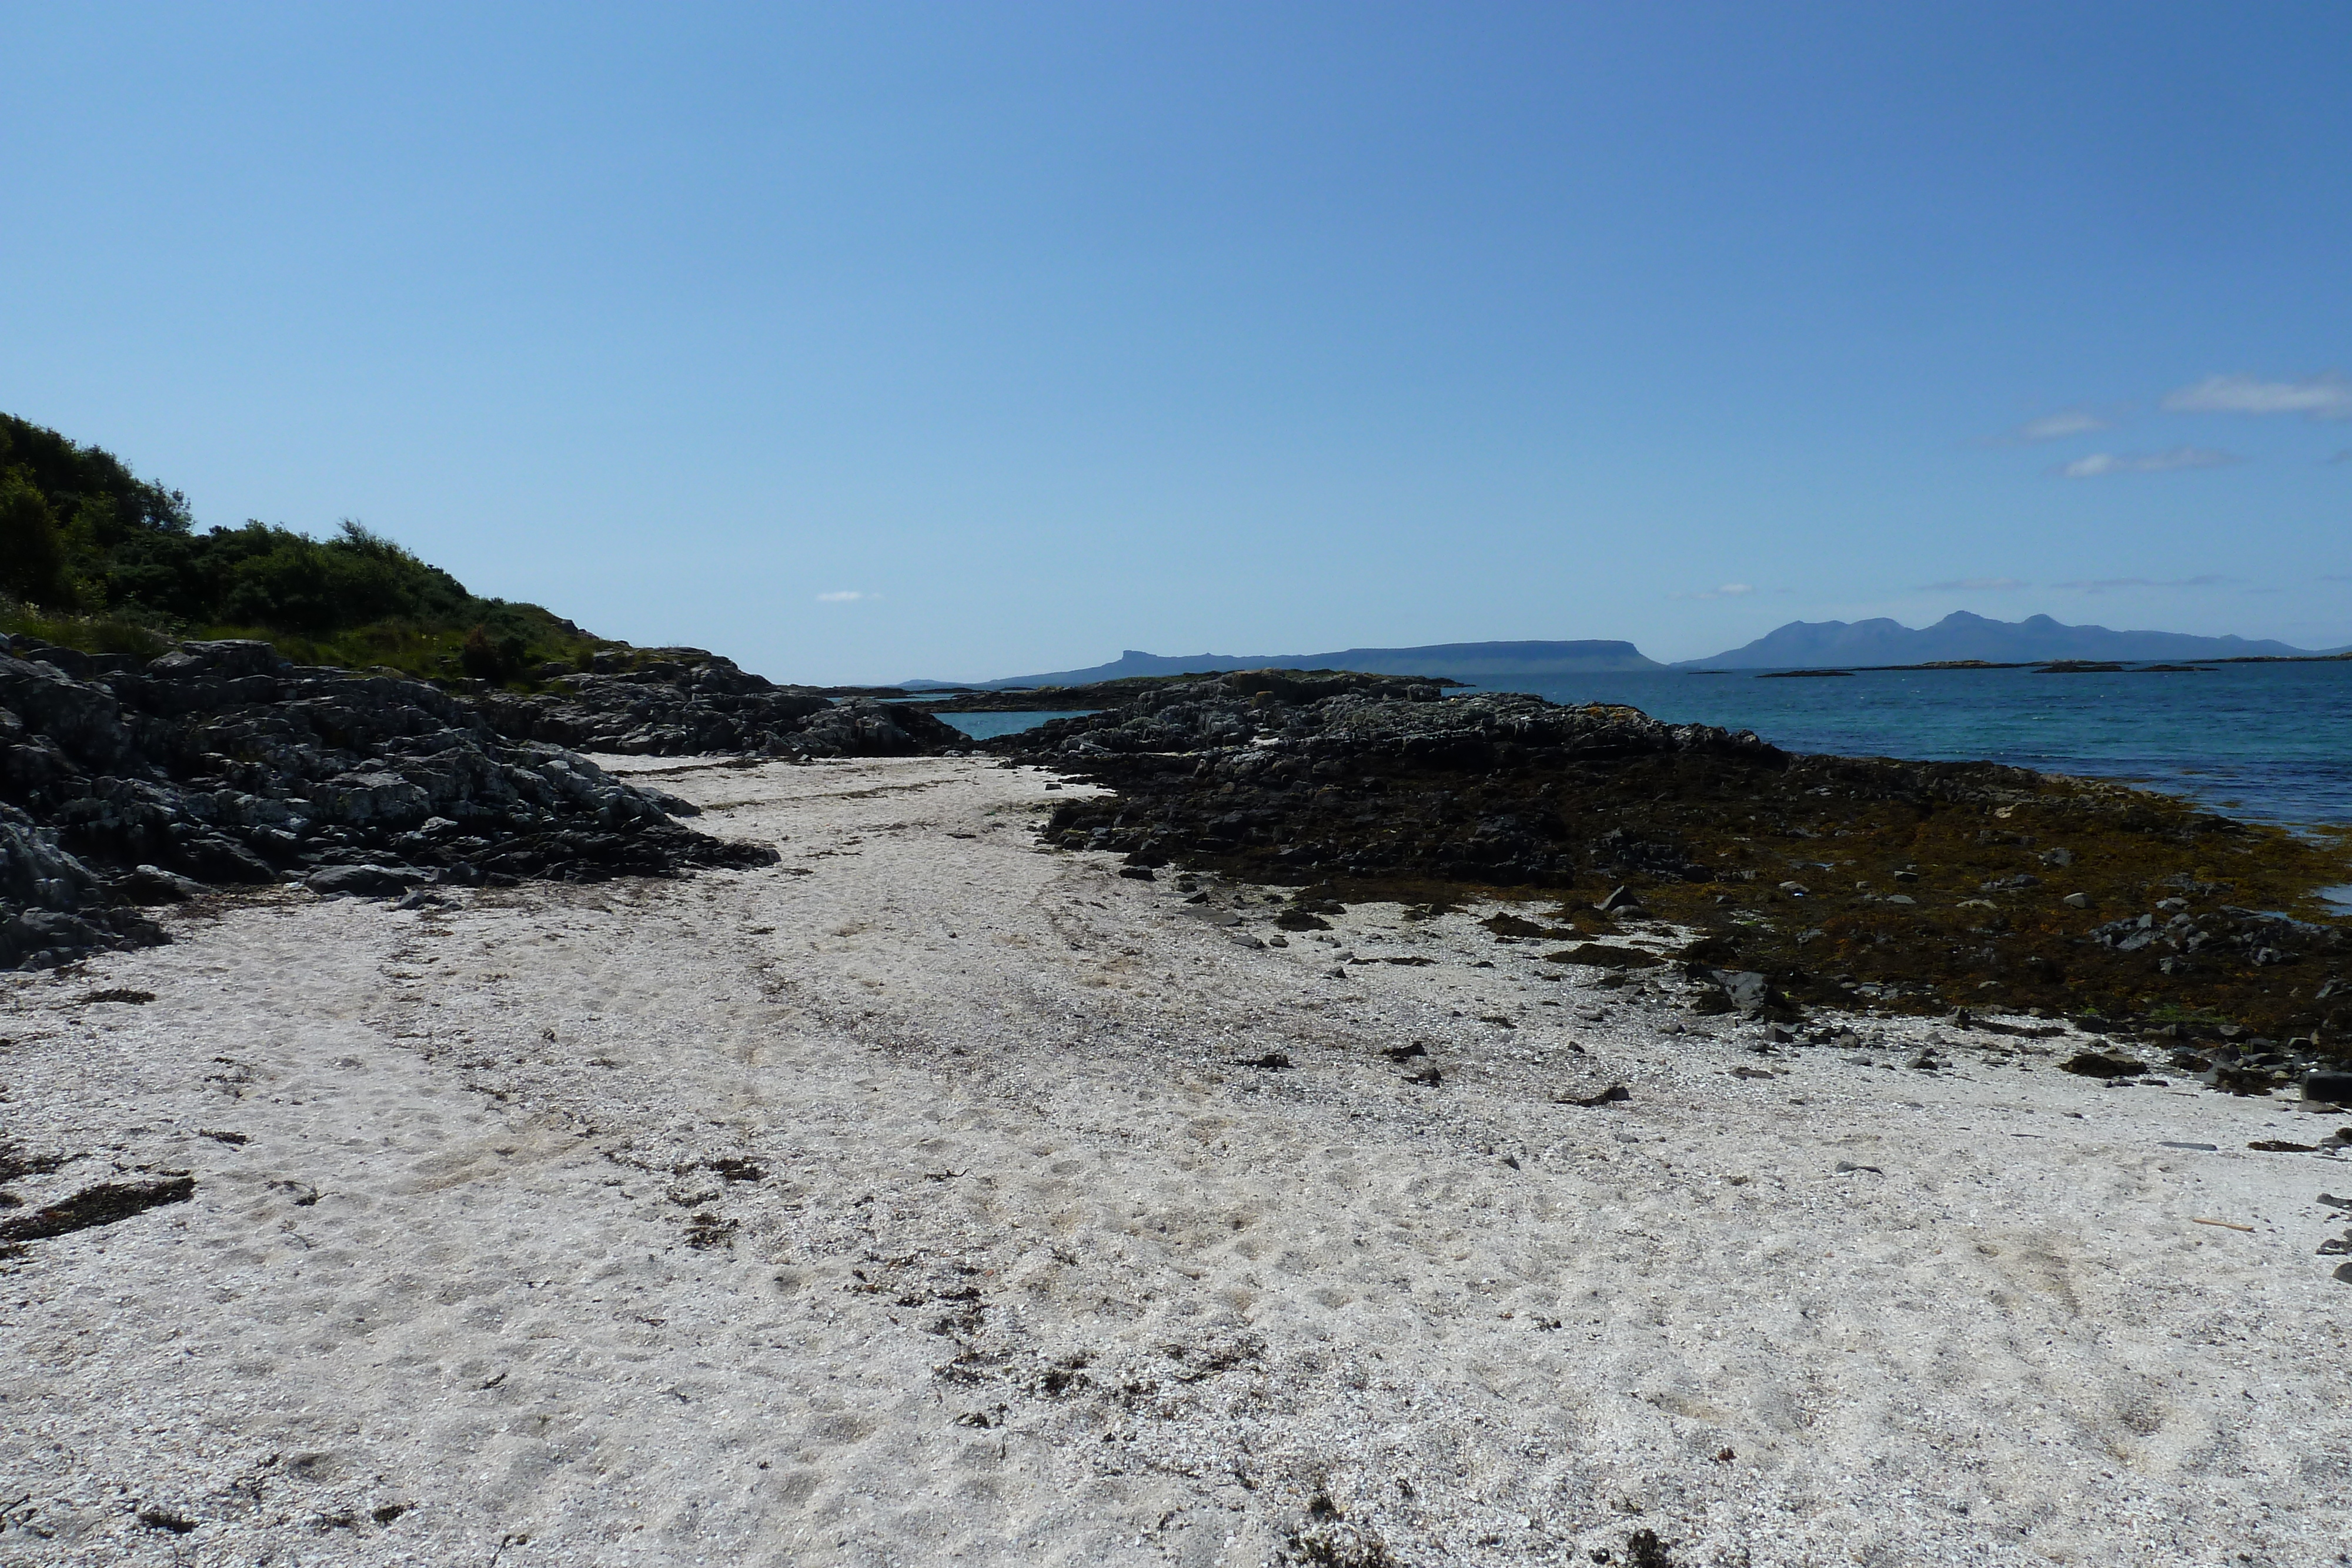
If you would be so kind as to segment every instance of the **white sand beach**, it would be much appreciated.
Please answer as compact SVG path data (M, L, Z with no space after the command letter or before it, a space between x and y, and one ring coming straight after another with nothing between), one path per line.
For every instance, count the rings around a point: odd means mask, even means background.
M776 845L782 866L678 880L456 892L425 909L278 891L181 913L172 946L0 980L0 1134L26 1155L72 1157L10 1184L26 1211L101 1181L190 1172L194 1197L0 1260L0 1564L841 1564L1024 1563L2317 1564L2352 1561L2351 1290L2315 1249L2352 1222L2346 1160L2248 1149L2258 1139L2317 1143L2343 1120L2179 1083L2112 1088L2055 1070L2082 1043L1854 1016L1860 1043L1757 1051L1762 1026L1690 1015L1664 969L1614 990L1454 915L1368 904L1275 946L1270 894L1207 881L1208 903L1034 841L1048 779L963 758L768 766L599 758L704 806L704 831Z

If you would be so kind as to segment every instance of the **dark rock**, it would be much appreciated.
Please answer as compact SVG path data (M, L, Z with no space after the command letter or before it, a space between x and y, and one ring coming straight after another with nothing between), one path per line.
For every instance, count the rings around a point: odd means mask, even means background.
M1719 988L1731 1007L1747 1018L1790 1019L1801 1015L1793 1001L1772 985L1767 975L1754 971L1715 970L1699 975Z
M718 655L696 649L660 649L597 655L593 671L556 678L551 691L528 695L487 693L478 700L482 716L503 737L591 751L663 756L731 752L779 757L896 756L961 750L973 744L962 732L919 709L862 698L835 699L810 688L776 685Z
M18 1218L0 1223L0 1243L16 1244L52 1238L116 1222L159 1206L186 1201L192 1197L194 1185L192 1176L175 1176L98 1185Z
M1555 964L1570 964L1608 968L1644 968L1661 966L1665 961L1654 955L1642 950L1616 945L1587 942L1573 947L1544 955L1543 961Z
M2302 1083L2302 1094L2305 1101L2352 1106L2352 1071L2321 1071L2306 1073Z
M693 866L772 863L772 850L722 844L673 821L692 809L662 792L614 780L587 760L549 745L504 739L474 706L420 681L284 664L266 643L194 643L143 664L123 659L83 680L52 659L0 658L0 969L51 967L89 951L161 942L163 934L135 906L186 899L203 884L268 882L291 870L323 890L394 894L428 880L467 884L537 877L585 882L621 873L670 875Z
M1590 902L1622 887L1664 919L1737 943L1710 964L1760 974L1788 1001L1948 1013L1959 997L2009 1012L2175 1004L2315 1041L2308 1055L2335 1065L2352 1033L2352 1006L2315 995L2351 954L2352 926L2301 923L2213 902L2224 887L2184 867L2232 855L2244 903L2299 908L2305 889L2343 880L2333 853L2153 794L1990 764L1790 755L1744 733L1662 723L1622 706L1560 706L1528 695L1488 692L1419 703L1339 677L1288 685L1223 676L1164 681L1106 711L1056 720L978 747L1107 788L1055 809L1044 841L1124 855L1141 852L1239 882L1327 889L1334 898L1430 906L1505 896L1521 910L1498 935L1591 936L1604 928ZM1958 890L1993 881L2001 899L1796 897L1810 881L1845 880L1847 867L1874 886ZM2036 885L2039 846L2061 836L2074 860L2067 886ZM2160 914L2086 931L2075 906L2136 912L2166 893ZM1558 899L1551 930L1529 917L1525 889L1591 889ZM2277 985L2298 964L2315 966L2306 985Z
M2079 1052L2060 1065L2063 1071L2083 1076L2111 1080L2140 1076L2147 1072L2147 1065L2139 1061L2095 1052Z
M363 863L326 868L310 873L303 882L312 892L328 896L346 894L378 896L406 892L426 880L427 874L413 866Z
M126 874L115 879L110 890L121 903L136 905L150 905L183 903L203 892L202 884L192 879L171 873L151 864L141 864Z

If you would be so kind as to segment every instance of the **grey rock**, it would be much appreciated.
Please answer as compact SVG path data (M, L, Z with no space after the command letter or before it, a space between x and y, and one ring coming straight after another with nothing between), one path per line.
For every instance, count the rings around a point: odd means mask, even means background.
M622 873L670 875L697 865L772 863L773 851L723 844L676 825L681 803L609 778L588 760L548 745L503 737L474 706L427 684L390 675L285 664L265 643L191 643L153 661L83 659L13 640L0 660L0 968L51 966L89 951L164 940L136 906L186 899L203 884L269 882L290 873L325 890L394 894L430 878L467 884L541 877L588 881Z
M426 873L413 866L366 863L321 869L302 879L312 892L328 896L342 894L383 895L404 892L426 881Z
M551 691L532 695L487 694L478 700L482 716L504 737L583 749L639 755L678 755L733 752L781 757L891 756L958 752L972 744L962 732L925 712L857 697L839 702L807 687L778 686L716 654L695 649L663 649L636 655L598 654L593 671L557 678Z

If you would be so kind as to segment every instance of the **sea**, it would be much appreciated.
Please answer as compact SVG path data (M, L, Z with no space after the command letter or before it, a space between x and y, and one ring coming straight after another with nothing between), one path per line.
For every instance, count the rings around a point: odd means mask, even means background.
M1786 750L1930 760L1993 760L2043 771L2109 778L2173 793L2239 818L2305 827L2352 827L2352 661L2204 665L2185 673L2043 674L2036 669L1858 670L1837 676L1764 676L1747 671L1715 674L1673 671L1489 678L1481 689L1528 692L1564 704L1604 702L1630 705L1663 720L1748 729ZM1013 732L1065 713L942 714L976 737Z

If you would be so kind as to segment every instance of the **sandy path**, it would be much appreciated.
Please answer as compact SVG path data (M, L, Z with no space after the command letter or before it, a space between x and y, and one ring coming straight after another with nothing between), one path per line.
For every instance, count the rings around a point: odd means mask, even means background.
M707 805L710 831L779 843L781 869L462 896L437 911L276 895L184 924L177 944L0 991L0 1131L30 1153L88 1155L10 1189L38 1204L121 1171L192 1170L194 1200L34 1246L0 1270L0 1563L1265 1563L1286 1542L1381 1538L1398 1563L1559 1563L1654 1530L1678 1563L2337 1563L2352 1491L2345 1287L2313 1249L2350 1219L2314 1199L2352 1180L2337 1160L2245 1150L2328 1130L2289 1106L2164 1088L2106 1089L1917 1025L1865 1024L1872 1046L1756 1057L1749 1029L1693 1023L1664 999L1542 979L1535 946L1499 945L1462 915L1415 925L1386 906L1350 911L1334 943L1253 949L1171 888L1032 845L1041 779L968 760L667 768L653 780ZM1616 1083L1633 1099L1603 1111L1559 1103ZM1337 951L1434 960L1330 969ZM110 987L155 992L145 1005L81 999ZM1951 1070L1905 1066L1932 1039Z

